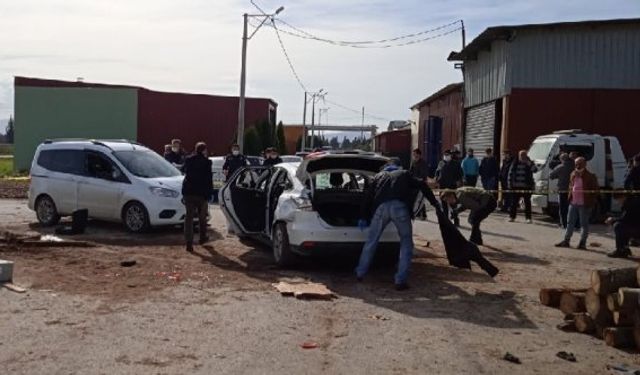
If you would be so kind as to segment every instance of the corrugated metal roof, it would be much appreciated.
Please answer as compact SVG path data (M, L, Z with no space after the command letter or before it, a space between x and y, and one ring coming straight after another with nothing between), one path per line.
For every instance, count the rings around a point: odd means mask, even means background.
M463 87L463 83L454 83L450 84L439 90L435 93L424 99L418 103L409 108L412 109L416 109L422 107L428 103L429 103L440 97L448 94L455 91L461 91L462 87Z
M640 25L640 18L631 18L627 19L594 20L570 22L564 22L537 24L511 25L489 27L479 35L460 52L451 52L447 61L458 61L475 60L479 51L490 48L492 42L496 40L509 40L517 30L532 29L543 29L585 27L592 27L618 25L627 25L631 24Z

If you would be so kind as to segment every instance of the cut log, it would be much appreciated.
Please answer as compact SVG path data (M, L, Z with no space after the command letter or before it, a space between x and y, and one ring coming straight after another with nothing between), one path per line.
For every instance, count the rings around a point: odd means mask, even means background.
M560 310L565 314L571 314L583 312L586 312L585 303L585 292L577 292L567 291L562 293L560 301Z
M589 314L594 321L598 324L605 327L611 325L613 321L612 318L612 312L607 307L606 299L604 296L600 296L592 289L588 289L585 296L585 301L586 309Z
M612 347L619 348L630 348L635 347L634 331L634 327L609 327L604 330L604 340L607 345Z
M586 313L578 313L574 315L575 321L576 331L583 333L594 333L596 328L595 323L591 317Z
M619 288L624 287L629 287L634 288L638 287L637 272L637 267L632 267L628 268L608 269L594 270L591 275L591 286L598 295L605 296L618 291Z
M609 310L613 312L614 311L620 310L620 306L619 302L618 293L612 293L607 296L606 301L607 299L607 306Z
M617 311L613 312L613 316L614 324L617 326L630 326L634 325L634 311L632 310L619 310L621 311Z
M631 288L623 287L619 289L618 294L619 310L623 310L632 311L637 309L639 304L640 296L640 288Z
M580 289L558 288L541 288L539 294L541 304L546 306L558 308L560 305L561 294L567 291L580 292L586 292L586 289Z

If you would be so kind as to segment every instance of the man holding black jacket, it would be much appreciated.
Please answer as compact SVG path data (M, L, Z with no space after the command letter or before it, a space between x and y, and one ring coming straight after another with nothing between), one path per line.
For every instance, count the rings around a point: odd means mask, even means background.
M198 212L200 239L200 245L208 242L207 229L208 202L213 194L213 187L212 164L207 155L207 145L203 142L197 142L194 153L186 159L184 167L185 176L183 181L182 192L186 209L184 231L187 251L193 252L193 218L195 213Z

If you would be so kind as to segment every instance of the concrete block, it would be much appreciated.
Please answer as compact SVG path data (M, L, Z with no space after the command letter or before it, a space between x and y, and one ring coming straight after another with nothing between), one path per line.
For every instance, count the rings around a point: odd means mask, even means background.
M11 261L1 260L0 258L0 282L8 282L12 281L13 271L13 264L15 264Z

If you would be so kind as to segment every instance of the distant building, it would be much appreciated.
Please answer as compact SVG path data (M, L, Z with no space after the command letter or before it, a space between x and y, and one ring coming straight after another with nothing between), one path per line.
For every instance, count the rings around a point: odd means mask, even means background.
M20 171L29 169L35 149L39 143L48 138L103 138L135 140L158 152L163 152L164 146L174 138L180 138L188 151L192 150L196 142L205 140L211 153L221 155L226 154L237 135L238 97L178 93L158 92L135 86L115 85L15 77L15 168ZM275 124L276 120L277 103L270 99L256 98L246 98L246 128L265 121Z
M392 120L394 121L390 121L387 130L390 131L395 130L404 129L410 126L412 124L408 121L404 120Z
M412 127L412 148L420 148L432 171L435 169L443 151L455 148L460 149L462 142L462 126L463 108L462 95L463 83L454 83L448 85L411 107L413 120Z
M464 146L480 150L490 147L498 150L508 148L512 150L527 148L537 136L562 129L582 129L588 132L617 136L621 142L626 156L640 152L640 124L638 106L640 102L640 18L610 20L490 27L478 36L460 52L451 53L448 60L462 62L464 81L464 125L463 138Z
M378 134L374 137L374 151L386 156L399 158L402 163L403 167L408 168L410 163L411 151L411 128L406 128L404 129L389 131Z

